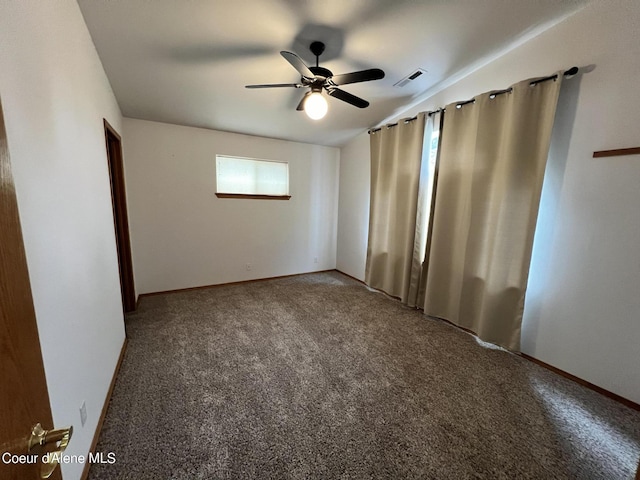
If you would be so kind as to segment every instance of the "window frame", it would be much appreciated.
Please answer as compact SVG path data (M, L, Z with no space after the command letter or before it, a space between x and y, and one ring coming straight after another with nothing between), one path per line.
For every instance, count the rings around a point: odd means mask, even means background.
M287 167L287 189L289 192L289 162L276 160L263 159L248 157L243 157L235 155L221 154L216 154L215 170L216 190L215 194L217 198L247 199L268 200L288 200L291 198L291 194L281 195L273 195L261 193L227 193L218 191L218 158L220 157L231 158L241 160L248 160L256 162L275 163L285 164Z

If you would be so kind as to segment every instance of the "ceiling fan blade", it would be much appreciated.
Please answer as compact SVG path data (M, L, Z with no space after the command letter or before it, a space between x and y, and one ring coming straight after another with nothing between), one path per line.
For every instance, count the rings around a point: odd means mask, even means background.
M295 54L291 52L281 51L281 55L304 77L308 78L313 79L315 76L302 60L302 59Z
M335 85L342 85L355 83L376 80L384 78L385 74L383 70L375 68L377 69L371 69L349 73L345 74L335 75L331 78L331 82Z
M300 84L291 83L287 83L289 84L266 84L250 85L246 85L245 88L253 89L266 88L277 88L286 87L301 88L304 86Z
M303 97L299 103L296 109L298 111L303 111L304 109L304 105L308 96L313 92L309 91Z
M336 88L328 88L327 91L329 95L350 104L359 108L365 108L369 106L369 102L363 99L349 93L343 90Z

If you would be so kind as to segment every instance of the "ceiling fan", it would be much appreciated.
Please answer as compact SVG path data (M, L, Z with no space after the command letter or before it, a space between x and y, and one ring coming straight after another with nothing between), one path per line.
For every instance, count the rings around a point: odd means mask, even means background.
M349 84L382 79L385 75L381 69L371 69L343 74L335 75L329 70L319 66L319 56L325 51L325 44L316 40L310 44L310 49L316 58L316 65L309 67L295 53L281 50L281 54L301 75L300 83L245 85L250 89L287 87L311 89L304 95L297 107L298 112L304 110L311 119L320 119L326 114L328 107L326 100L322 94L324 89L329 95L359 108L366 108L370 103L337 87L339 86Z

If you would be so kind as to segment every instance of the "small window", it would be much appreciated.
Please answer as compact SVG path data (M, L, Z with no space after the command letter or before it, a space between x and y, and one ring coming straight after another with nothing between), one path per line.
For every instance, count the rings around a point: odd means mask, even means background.
M271 199L289 199L289 175L287 162L271 161L221 155L216 155L216 195L220 198L248 198Z

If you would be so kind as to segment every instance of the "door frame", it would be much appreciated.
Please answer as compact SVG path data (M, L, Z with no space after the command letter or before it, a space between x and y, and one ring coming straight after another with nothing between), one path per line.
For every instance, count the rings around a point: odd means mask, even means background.
M136 299L128 220L124 171L121 137L105 118L103 120L110 182L118 260L123 308L125 313L134 311L136 307Z

